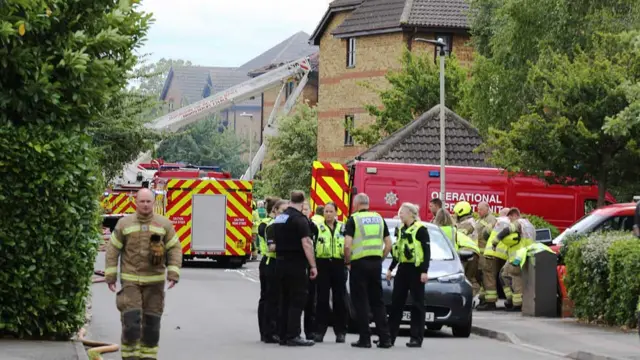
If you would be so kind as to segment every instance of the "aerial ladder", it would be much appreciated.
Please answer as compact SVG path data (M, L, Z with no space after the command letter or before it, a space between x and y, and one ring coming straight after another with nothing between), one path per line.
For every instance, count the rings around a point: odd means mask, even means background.
M176 110L150 122L146 127L161 132L172 133L207 116L221 111L235 104L248 99L276 86L282 84L273 109L267 121L264 131L264 139L241 180L251 180L259 169L265 156L268 137L278 135L276 122L281 101L289 82L293 80L298 81L298 85L289 96L282 111L282 115L288 115L307 82L311 68L309 57L305 57L282 65L259 76L248 80L223 91L219 92L199 101ZM140 154L135 161L126 165L120 178L115 179L117 185L141 185L145 181L151 180L156 170L141 165L152 161L151 151Z

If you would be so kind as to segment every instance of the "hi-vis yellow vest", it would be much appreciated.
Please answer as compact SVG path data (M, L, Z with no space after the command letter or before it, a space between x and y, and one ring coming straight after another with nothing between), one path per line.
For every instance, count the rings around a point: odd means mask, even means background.
M441 228L447 237L451 240L455 247L456 253L460 249L467 249L479 255L480 255L480 249L475 241L471 238L460 231L456 230L455 235L452 226L443 226Z
M259 250L260 254L265 255L268 253L268 247L267 243L266 238L262 237L262 235L258 234L259 248ZM274 220L274 219L270 217L266 217L259 222L263 223L267 226L271 224ZM266 227L265 228L265 236L266 234Z
M324 223L325 221L323 216L316 214L311 217L311 221L312 221L318 226Z
M352 215L355 225L355 233L353 239L351 254L351 260L357 260L365 257L374 256L382 257L383 253L384 219L377 212L364 211L355 213Z
M513 265L520 266L522 269L526 261L528 255L533 255L540 252L545 251L555 254L552 249L545 245L541 243L536 242L529 245L521 248L517 251L515 257L512 262Z
M508 257L508 246L502 241L497 241L498 231L494 230L491 233L484 251L484 256L498 258L506 261ZM495 252L492 248L492 244L496 243L497 243ZM514 234L512 234L507 237L514 236Z
M420 221L416 221L406 229L404 225L400 230L396 242L394 245L393 254L396 259L401 263L414 263L417 268L424 262L424 252L422 248L422 245L416 237L417 231L424 226Z
M318 239L316 242L315 252L318 259L344 259L344 237L342 233L343 225L336 220L334 230L332 235L331 229L324 223L318 224Z

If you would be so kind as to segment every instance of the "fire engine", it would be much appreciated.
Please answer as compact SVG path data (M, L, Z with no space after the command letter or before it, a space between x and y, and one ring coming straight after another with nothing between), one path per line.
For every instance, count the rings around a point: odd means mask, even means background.
M266 153L269 137L277 135L277 118L290 112L307 82L311 67L308 56L284 65L192 104L173 111L151 122L147 127L160 132L175 132L185 126L225 109L235 103L246 100L280 84L280 90L264 130L265 138L244 175L238 181L219 168L175 163L167 164L158 159L151 159L151 152L141 153L134 162L126 165L120 177L116 178L114 187L106 191L102 199L102 204L105 211L103 226L112 230L119 218L135 211L134 193L142 187L152 189L156 195L156 207L154 211L171 219L181 240L184 259L212 258L222 263L237 266L243 265L251 254L252 228L252 179L260 167ZM290 82L297 82L296 88L288 97L283 107L279 106Z

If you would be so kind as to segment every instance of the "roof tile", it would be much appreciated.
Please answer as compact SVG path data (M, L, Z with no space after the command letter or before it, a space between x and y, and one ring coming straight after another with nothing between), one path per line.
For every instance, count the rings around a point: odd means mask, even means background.
M331 33L335 35L357 32L395 28L400 27L400 19L405 6L405 0L366 0L361 4Z
M454 28L468 28L467 15L468 17L469 6L466 0L409 0L412 2L408 17L404 23L411 26L437 27Z
M308 44L309 34L302 31L300 31L246 63L240 66L238 70L242 71L246 74L253 70L255 70L276 63L283 63L295 60L315 53L319 50L317 46L310 45Z
M359 155L360 160L438 165L440 162L440 144L439 105L429 110L417 119ZM473 152L482 143L482 139L477 130L468 122L447 108L445 114L445 137L446 165L482 167L492 167L486 162L483 154Z

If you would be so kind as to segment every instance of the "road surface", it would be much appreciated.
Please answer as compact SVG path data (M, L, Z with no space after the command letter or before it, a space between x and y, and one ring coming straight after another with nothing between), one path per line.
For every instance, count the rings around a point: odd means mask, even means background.
M432 359L451 359L471 356L475 359L499 359L516 358L520 360L549 359L557 358L533 350L473 335L466 339L453 338L448 327L439 332L428 332L421 349L406 348L407 337L399 337L396 341L396 347L389 349L353 349L348 343L358 340L356 334L348 334L346 344L336 344L331 328L325 337L325 342L309 348L293 348L260 342L257 327L257 305L259 290L257 263L251 263L238 270L215 268L211 262L183 268L181 283L167 292L165 311L163 315L159 359L167 360L188 359L263 359L268 358L317 360L331 358L365 359L370 360L420 356ZM119 314L115 307L115 295L109 291L104 283L93 284L92 307L92 322L89 328L88 338L104 341L119 342L120 330ZM104 269L104 253L99 253L95 269ZM105 360L120 359L118 352L104 355ZM409 335L404 331L401 336Z

